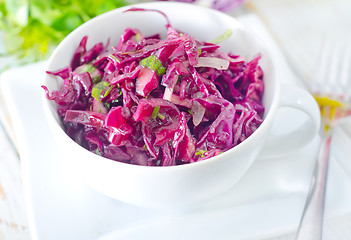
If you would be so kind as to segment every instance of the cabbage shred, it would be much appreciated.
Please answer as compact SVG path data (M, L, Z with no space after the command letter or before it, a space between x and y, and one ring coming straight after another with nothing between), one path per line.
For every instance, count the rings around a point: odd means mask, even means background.
M238 145L251 135L261 124L264 111L262 97L264 89L263 72L259 65L260 53L249 61L231 53L224 53L217 44L198 40L187 34L174 30L167 19L167 37L162 40L158 34L151 36L145 36L137 29L127 28L116 45L108 47L101 42L86 50L87 35L82 39L73 55L70 67L47 73L62 79L63 83L62 87L52 93L44 86L48 98L56 102L58 115L63 121L65 132L76 142L87 149L109 159L132 164L152 166L171 166L201 161L220 154ZM131 11L140 11L145 9L131 9Z

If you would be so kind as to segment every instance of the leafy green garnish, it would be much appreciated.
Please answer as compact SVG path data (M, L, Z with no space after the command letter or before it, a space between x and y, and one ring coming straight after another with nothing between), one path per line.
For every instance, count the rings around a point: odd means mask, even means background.
M141 34L139 33L137 33L134 38L135 38L135 41L138 42L141 40Z
M154 71L160 76L166 72L166 68L162 65L161 61L155 55L151 55L148 57L143 59L138 63L142 66L147 67L153 70Z
M127 4L126 0L105 0L103 1L89 0L82 1L78 0L0 0L0 28L4 34L3 40L6 50L6 54L14 56L21 60L24 59L28 62L36 61L46 59L61 40L69 33L83 23L92 18L107 11L123 6Z
M76 72L81 73L88 72L90 75L94 72L96 68L91 64L85 64L81 66L81 68Z
M209 41L208 42L210 43L217 44L221 42L222 42L227 39L232 35L232 31L231 29L227 29L225 32L216 38Z
M106 81L102 81L93 86L91 96L92 94L92 98L93 97L99 101L101 101L101 95L102 91L109 87L110 85L110 83Z
M195 156L199 156L200 155L202 157L204 157L204 153L208 152L205 150L200 150L200 149L196 151Z
M88 64L84 64L75 69L76 72L77 70L77 73L82 73L87 72L89 73L93 83L95 84L101 81L102 77L101 73L96 67L89 63Z

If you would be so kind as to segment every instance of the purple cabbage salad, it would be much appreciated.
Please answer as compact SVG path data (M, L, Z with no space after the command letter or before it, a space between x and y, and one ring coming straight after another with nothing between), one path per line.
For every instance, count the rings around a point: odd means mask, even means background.
M259 65L260 53L248 62L238 55L221 51L220 46L216 43L197 40L189 34L180 32L173 28L165 14L156 10L150 10L163 14L167 21L167 37L162 40L159 34L145 37L138 29L126 28L117 45L110 47L106 44L99 43L87 50L86 45L88 37L83 37L73 55L70 66L54 71L47 71L48 74L56 76L64 82L61 88L50 93L47 87L42 86L46 92L47 98L56 102L58 115L62 120L65 132L76 142L90 151L107 158L121 162L139 165L154 166L171 166L201 161L220 154L239 144L251 135L261 125L264 111L262 97L264 89L263 72ZM132 8L126 11L143 11L143 9Z

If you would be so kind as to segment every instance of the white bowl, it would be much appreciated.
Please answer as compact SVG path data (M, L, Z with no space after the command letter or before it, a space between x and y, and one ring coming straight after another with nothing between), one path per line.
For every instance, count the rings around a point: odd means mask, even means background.
M158 9L167 14L173 27L189 34L200 40L211 40L230 29L234 32L231 37L220 44L223 50L239 54L250 59L258 53L262 54L260 64L264 72L265 91L263 99L263 103L266 109L263 123L249 138L237 146L213 158L198 162L184 165L165 167L155 167L139 166L113 161L99 156L83 148L69 138L63 130L56 112L56 106L43 95L43 100L47 117L57 142L72 161L72 165L92 188L115 199L129 203L143 206L160 207L179 206L196 202L214 197L229 189L244 175L260 152L279 104L280 92L280 85L276 77L271 56L261 40L246 29L235 19L218 11L190 4L170 2L153 2L133 6L149 9ZM69 65L72 55L83 36L88 35L87 49L99 42L106 43L108 38L112 44L117 43L124 29L128 27L137 28L146 35L160 33L166 35L165 25L166 21L162 15L154 12L123 12L132 6L126 6L101 15L87 22L75 30L62 41L52 55L47 66L47 70L56 70ZM62 83L52 76L46 75L44 84L52 91L59 88Z

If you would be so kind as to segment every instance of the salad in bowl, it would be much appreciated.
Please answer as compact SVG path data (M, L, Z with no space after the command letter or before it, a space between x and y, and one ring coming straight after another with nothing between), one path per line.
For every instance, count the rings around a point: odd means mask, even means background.
M171 166L201 161L218 155L238 145L253 133L261 124L264 111L262 99L264 89L263 72L259 64L260 54L247 61L239 55L224 52L218 44L231 34L227 32L218 38L208 41L201 41L187 33L176 30L163 12L137 8L131 8L125 11L150 11L163 15L166 21L165 28L166 36L162 39L159 33L147 37L138 28L126 28L117 44L99 42L87 49L88 35L84 36L72 56L70 65L56 71L47 71L47 73L61 78L62 84L61 88L50 93L46 86L42 86L47 92L47 98L57 103L57 111L66 132L74 141L90 151L107 158L126 163L149 166Z
M169 2L151 2L119 8L99 16L78 27L61 42L49 60L43 84L43 102L47 118L55 137L53 141L62 147L64 154L72 160L72 168L94 189L115 199L136 205L157 207L184 205L211 198L231 188L247 171L263 148L264 142L279 104L280 87L269 51L263 42L231 16L216 10L185 3Z

